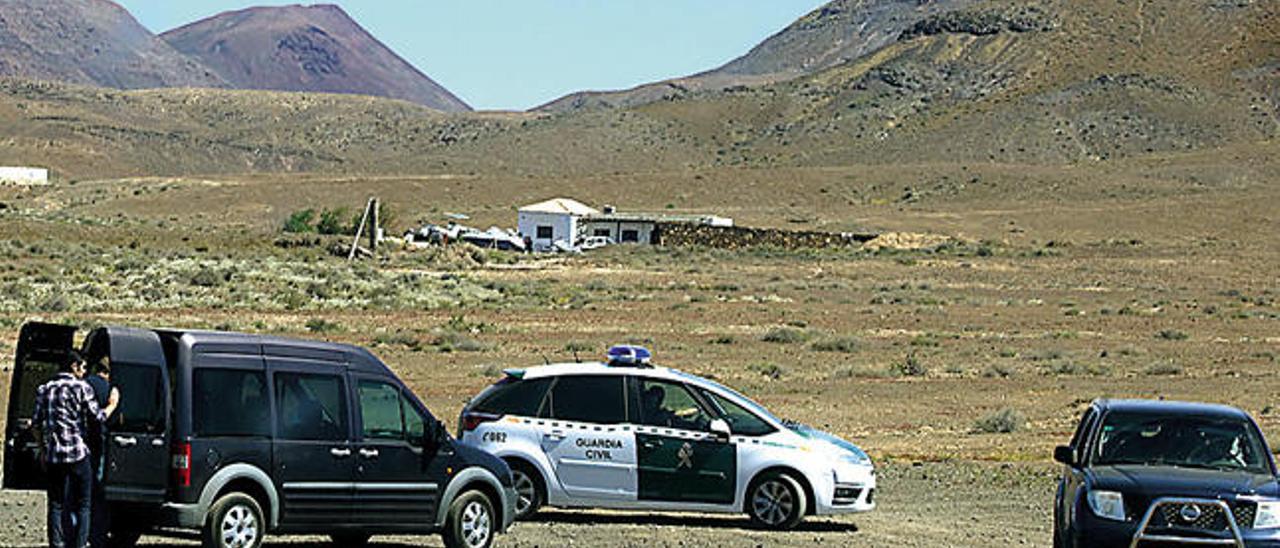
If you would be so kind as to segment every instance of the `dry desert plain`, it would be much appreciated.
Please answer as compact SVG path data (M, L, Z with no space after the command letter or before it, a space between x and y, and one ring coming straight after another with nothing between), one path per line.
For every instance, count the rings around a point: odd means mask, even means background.
M881 469L880 508L863 516L811 519L796 533L751 531L740 517L625 514L551 510L500 539L502 546L1048 546L1054 477L1051 449L1066 440L1081 410L1095 397L1137 397L1216 401L1237 405L1254 414L1274 440L1280 432L1280 306L1280 206L1274 145L1257 149L1176 155L1092 166L920 165L645 174L567 180L484 176L381 178L268 175L65 182L42 189L0 188L0 354L13 355L18 327L27 320L211 328L325 339L369 346L406 380L452 430L463 402L509 368L598 355L611 343L634 342L653 347L658 361L735 386L784 416L830 430L867 448ZM581 256L522 256L460 248L385 253L351 265L326 252L330 239L309 247L281 247L280 224L289 212L308 207L357 207L372 193L392 204L398 229L451 212L470 213L476 225L513 225L517 206L558 194L633 209L715 212L748 225L937 235L885 239L886 248L804 250L617 247ZM35 545L43 539L43 496L3 492L0 496L0 545ZM378 539L387 545L439 545L438 539ZM323 539L275 539L272 543L324 543ZM148 543L181 545L191 542L148 537ZM7 358L0 393L7 393Z

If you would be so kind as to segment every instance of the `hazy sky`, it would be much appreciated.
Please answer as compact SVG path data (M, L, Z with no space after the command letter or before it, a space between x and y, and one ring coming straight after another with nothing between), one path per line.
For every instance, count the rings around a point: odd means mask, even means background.
M570 92L589 89L618 89L713 68L748 51L751 47L822 4L826 0L336 0L354 19L403 57L477 109L525 109L550 101ZM156 34L221 12L256 5L298 3L264 0L116 0Z

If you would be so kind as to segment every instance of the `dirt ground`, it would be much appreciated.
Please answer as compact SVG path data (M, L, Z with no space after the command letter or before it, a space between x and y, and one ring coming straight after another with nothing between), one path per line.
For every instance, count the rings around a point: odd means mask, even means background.
M963 463L898 463L882 468L883 489L878 510L862 516L808 519L795 532L779 533L750 529L745 517L696 515L547 510L528 522L517 523L509 534L498 538L498 546L524 548L569 546L664 547L736 547L836 545L890 547L987 546L1048 546L1050 510L1046 502L1052 496L1054 468L1044 465L1010 465ZM0 509L7 518L0 526L0 534L5 546L39 547L43 536L43 496L0 492ZM443 546L438 537L375 537L373 546ZM327 546L328 539L309 537L274 538L268 545ZM146 537L145 546L187 546L197 544L192 540Z
M500 539L504 546L788 546L826 544L881 546L1048 545L1055 467L1048 461L1053 447L1065 441L1087 402L1105 396L1227 402L1254 414L1272 440L1280 433L1280 305L1276 265L1280 264L1280 190L1270 176L1197 157L1170 164L1079 169L982 167L991 185L899 203L872 197L835 203L821 189L855 194L905 172L868 174L866 183L849 172L743 172L760 183L739 194L716 191L734 174L709 176L709 191L691 191L694 209L731 214L749 224L941 234L950 243L925 250L745 250L614 248L580 257L533 258L463 252L394 253L353 267L332 259L321 248L285 249L272 245L287 210L328 206L310 193L359 192L345 182L246 178L239 190L197 182L111 181L35 191L0 190L0 315L0 354L13 355L20 323L37 319L92 327L102 323L223 329L340 341L369 347L401 375L452 430L463 403L509 368L598 356L610 343L631 342L651 346L658 362L726 382L784 416L831 431L867 449L882 470L878 510L865 516L812 520L800 532L781 534L752 531L738 518L554 511ZM402 222L463 211L487 222L510 224L523 198L557 194L555 181L530 181L507 194L503 181L476 180L459 189L452 184L376 182L400 206ZM40 497L3 492L0 496L0 545L35 545L41 540ZM657 210L681 197L660 192L657 175L625 193L655 192L639 206ZM771 177L790 177L794 193L773 201L759 190ZM987 433L986 420L1002 412L1012 431ZM439 543L436 539L390 539L389 544ZM568 188L597 188L598 181L569 181ZM192 202L223 217L188 212Z

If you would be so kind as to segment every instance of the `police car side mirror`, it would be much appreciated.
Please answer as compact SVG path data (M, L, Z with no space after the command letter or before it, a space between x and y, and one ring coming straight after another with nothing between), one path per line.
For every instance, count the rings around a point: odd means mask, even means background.
M716 419L710 422L709 428L711 432L716 440L725 443L729 442L732 434L729 424L724 419Z

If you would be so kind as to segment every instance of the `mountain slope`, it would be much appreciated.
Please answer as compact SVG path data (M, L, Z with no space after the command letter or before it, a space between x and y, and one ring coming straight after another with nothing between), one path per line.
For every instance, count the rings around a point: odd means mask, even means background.
M178 53L143 27L123 8L107 0L2 0L0 4L0 76L50 80L127 89L166 87L226 87L225 82L200 64Z
M348 16L341 8L332 5L253 8L225 13L166 32L161 37L176 49L204 63L237 88L288 91L307 91L369 95L405 100L448 112L469 111L470 107L382 44Z
M718 68L695 75L641 86L623 91L575 93L537 108L542 111L559 112L588 108L636 106L661 100L675 98L695 92L784 81L823 70L856 59L893 43L901 34L927 18L972 4L975 0L834 0L803 17L769 38L744 55Z

